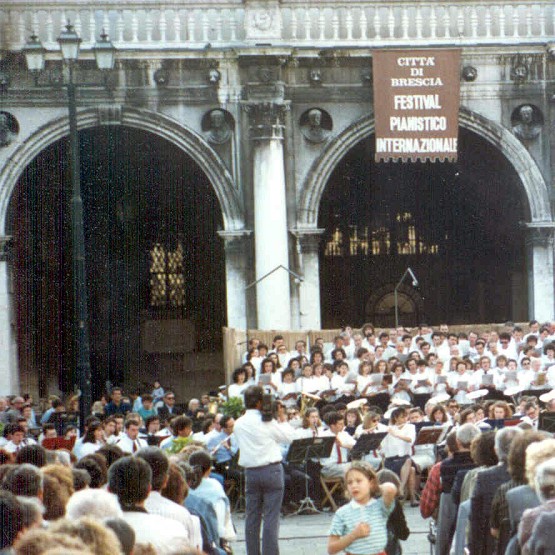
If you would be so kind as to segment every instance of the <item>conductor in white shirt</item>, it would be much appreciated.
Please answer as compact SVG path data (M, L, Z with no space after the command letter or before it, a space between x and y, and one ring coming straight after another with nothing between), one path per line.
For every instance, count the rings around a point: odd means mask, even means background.
M284 477L280 444L289 444L294 438L294 429L286 423L279 423L275 420L262 421L262 413L263 389L258 386L249 386L244 393L246 413L235 422L234 432L239 448L239 465L245 468L246 519L245 523L247 555L279 555L279 519L284 490ZM260 542L260 530L263 517L262 548Z

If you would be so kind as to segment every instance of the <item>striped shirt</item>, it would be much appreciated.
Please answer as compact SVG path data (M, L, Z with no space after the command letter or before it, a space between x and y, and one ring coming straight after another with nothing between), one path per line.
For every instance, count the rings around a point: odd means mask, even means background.
M366 537L357 539L346 548L346 551L355 555L370 555L379 553L384 551L387 543L387 522L389 515L395 506L393 502L388 509L385 505L382 497L371 500L366 505L362 505L353 500L337 510L333 518L330 530L328 535L335 536L343 536L353 531L356 526L359 522L363 521L370 525L370 534Z

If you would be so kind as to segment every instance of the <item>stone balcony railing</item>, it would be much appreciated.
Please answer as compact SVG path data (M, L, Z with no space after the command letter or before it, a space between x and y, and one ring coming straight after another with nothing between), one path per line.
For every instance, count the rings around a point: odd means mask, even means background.
M47 49L57 49L56 38L67 20L71 21L82 38L84 47L90 46L104 28L124 58L126 52L194 49L203 48L209 43L214 48L261 44L288 47L316 47L437 46L446 44L460 46L518 44L544 44L555 38L555 2L551 0L500 2L484 0L460 0L455 2L421 1L416 0L383 2L378 1L276 0L250 2L241 0L192 2L188 1L129 0L0 0L0 50L19 50L34 31Z

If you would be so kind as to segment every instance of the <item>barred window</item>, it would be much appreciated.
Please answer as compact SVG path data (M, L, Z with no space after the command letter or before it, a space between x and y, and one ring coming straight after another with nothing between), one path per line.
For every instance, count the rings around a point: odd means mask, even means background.
M173 308L185 306L185 286L183 265L184 259L184 250L181 242L179 242L175 250L169 250L160 243L156 243L150 251L150 306L156 308Z

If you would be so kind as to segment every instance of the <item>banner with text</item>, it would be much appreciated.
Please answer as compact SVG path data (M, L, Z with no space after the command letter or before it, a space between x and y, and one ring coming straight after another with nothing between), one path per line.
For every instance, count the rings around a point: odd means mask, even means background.
M457 161L458 118L460 91L460 49L411 51L383 50L373 51L374 111L375 115L376 161L438 160L443 161Z

